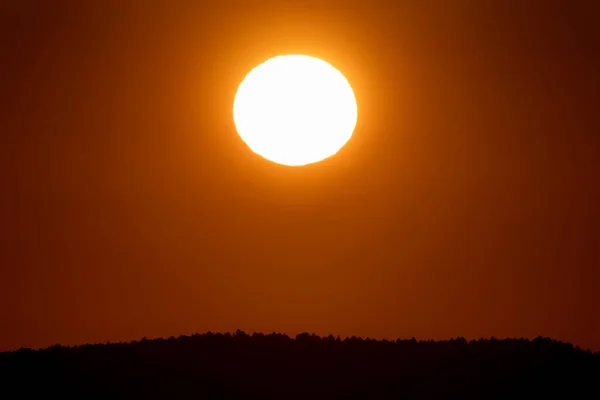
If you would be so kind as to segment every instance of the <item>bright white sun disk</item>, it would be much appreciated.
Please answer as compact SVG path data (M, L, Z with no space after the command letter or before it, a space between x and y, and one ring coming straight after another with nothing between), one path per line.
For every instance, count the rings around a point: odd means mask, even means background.
M272 58L252 70L240 85L235 97L233 111L235 125L240 136L254 152L276 163L293 166L305 165L319 161L334 155L351 137L357 121L357 109L356 100L352 89L345 77L331 65L319 59L303 55L286 55Z

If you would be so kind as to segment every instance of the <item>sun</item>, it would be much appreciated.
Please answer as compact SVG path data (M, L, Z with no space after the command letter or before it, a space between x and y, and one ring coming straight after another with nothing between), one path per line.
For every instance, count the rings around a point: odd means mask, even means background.
M233 115L236 128L241 138L253 152L275 163L291 166L299 166L317 162L336 154L352 136L357 122L357 105L354 93L348 81L338 70L328 63L320 59L305 55L284 55L272 58L259 65L249 72L238 88L233 105Z

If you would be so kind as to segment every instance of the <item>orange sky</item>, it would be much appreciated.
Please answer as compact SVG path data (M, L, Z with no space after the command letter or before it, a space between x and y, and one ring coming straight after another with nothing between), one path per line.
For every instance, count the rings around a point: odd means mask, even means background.
M551 336L600 351L600 153L598 35L593 2L533 1L488 2L466 1L163 1L10 1L0 4L0 180L0 349L125 340L208 331L312 332L345 336L446 338ZM359 119L354 137L336 157L308 167L291 168L269 163L251 153L236 134L231 113L236 87L251 68L273 55L301 52L328 60L348 78L358 99Z

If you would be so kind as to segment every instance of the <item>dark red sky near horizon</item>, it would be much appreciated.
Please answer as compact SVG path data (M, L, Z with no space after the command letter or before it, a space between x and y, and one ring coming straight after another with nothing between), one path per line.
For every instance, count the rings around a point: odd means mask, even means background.
M214 331L304 332L381 338L414 337L425 339L548 336L600 351L600 62L599 7L595 1L228 1L11 1L0 1L0 351L28 347L126 340ZM293 53L311 54L332 63L348 78L357 96L360 118L353 138L334 158L303 168L280 167L253 154L237 136L232 118L233 95L247 71L271 56Z

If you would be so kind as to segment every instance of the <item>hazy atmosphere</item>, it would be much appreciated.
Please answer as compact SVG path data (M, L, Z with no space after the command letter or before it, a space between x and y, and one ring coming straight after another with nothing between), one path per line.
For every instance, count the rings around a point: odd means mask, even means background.
M431 339L547 336L600 351L600 121L598 6L595 1L193 1L5 1L0 5L0 350L140 339L211 331L314 332L320 335ZM327 61L345 75L356 96L358 117L353 136L335 156L309 166L290 167L270 162L253 153L238 136L231 111L236 90L251 68L280 54L307 54Z

